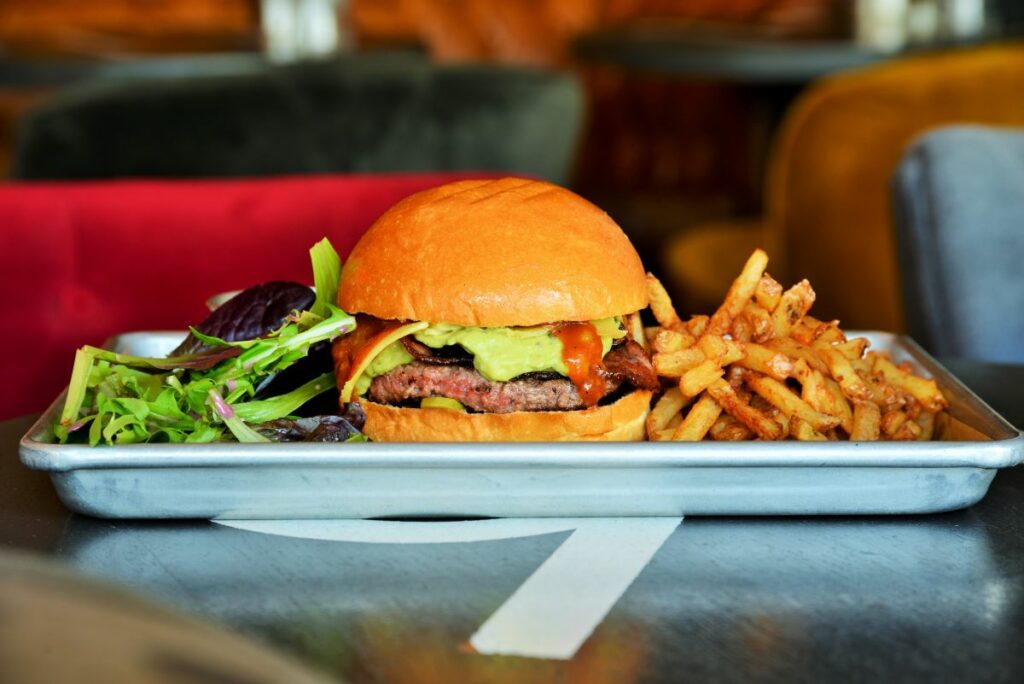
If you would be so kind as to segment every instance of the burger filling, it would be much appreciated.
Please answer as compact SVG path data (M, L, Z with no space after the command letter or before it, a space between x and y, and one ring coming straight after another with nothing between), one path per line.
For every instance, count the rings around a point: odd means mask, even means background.
M481 412L503 413L517 411L568 410L588 408L632 388L657 389L658 379L643 348L628 335L622 317L520 328L487 328L441 324L402 324L359 315L356 332L340 339L334 347L336 370L344 401L364 396L375 402L403 406L437 406ZM449 400L442 405L436 398Z

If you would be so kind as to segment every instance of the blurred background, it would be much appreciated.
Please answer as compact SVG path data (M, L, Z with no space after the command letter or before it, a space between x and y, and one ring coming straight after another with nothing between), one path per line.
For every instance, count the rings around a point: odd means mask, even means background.
M717 303L749 252L759 244L771 250L773 274L788 283L807 276L819 293L818 317L838 317L849 328L907 329L889 182L907 144L931 129L951 123L1024 126L1024 3L1011 0L98 0L4 0L0 5L0 175L9 182L135 178L212 178L320 174L481 171L533 174L567 185L605 209L624 227L650 268L664 279L685 311L706 311Z

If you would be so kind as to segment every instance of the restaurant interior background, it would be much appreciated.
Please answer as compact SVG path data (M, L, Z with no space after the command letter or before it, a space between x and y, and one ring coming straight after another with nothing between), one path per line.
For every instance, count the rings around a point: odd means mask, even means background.
M819 291L820 315L839 317L845 327L906 331L899 262L891 215L890 178L908 144L931 128L953 123L1024 126L1024 48L1014 38L1024 32L1024 3L1012 0L363 0L6 0L0 4L0 175L12 181L130 177L188 178L401 171L504 171L541 176L567 185L604 208L624 227L650 269L662 276L685 311L712 308L754 245L766 246L773 259L771 270L785 282L807 276ZM291 142L311 126L325 135L316 146ZM287 93L281 82L302 84Z

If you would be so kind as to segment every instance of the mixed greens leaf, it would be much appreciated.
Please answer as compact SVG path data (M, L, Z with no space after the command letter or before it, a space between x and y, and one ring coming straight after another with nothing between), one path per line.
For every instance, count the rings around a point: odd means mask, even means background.
M317 294L296 283L270 282L243 291L193 329L184 342L167 358L139 357L88 346L78 349L65 405L54 431L60 442L87 440L90 445L148 442L210 442L233 439L242 442L268 442L287 434L289 442L297 438L348 441L362 439L357 426L343 416L298 419L296 412L317 397L336 388L327 348L331 341L355 328L355 319L334 306L341 269L340 259L326 238L310 249ZM316 350L317 369L313 377L287 386L274 381L302 360L312 361L311 349ZM279 394L267 394L266 387L284 387Z

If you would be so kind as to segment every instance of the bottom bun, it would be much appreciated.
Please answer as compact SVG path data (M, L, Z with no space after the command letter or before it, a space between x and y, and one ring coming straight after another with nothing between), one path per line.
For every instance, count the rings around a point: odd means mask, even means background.
M402 408L376 403L363 398L360 402L366 413L366 423L363 431L371 440L383 442L468 442L559 441L640 441L644 439L644 426L652 395L649 391L637 390L608 405L583 410L498 413L465 413L442 408Z

